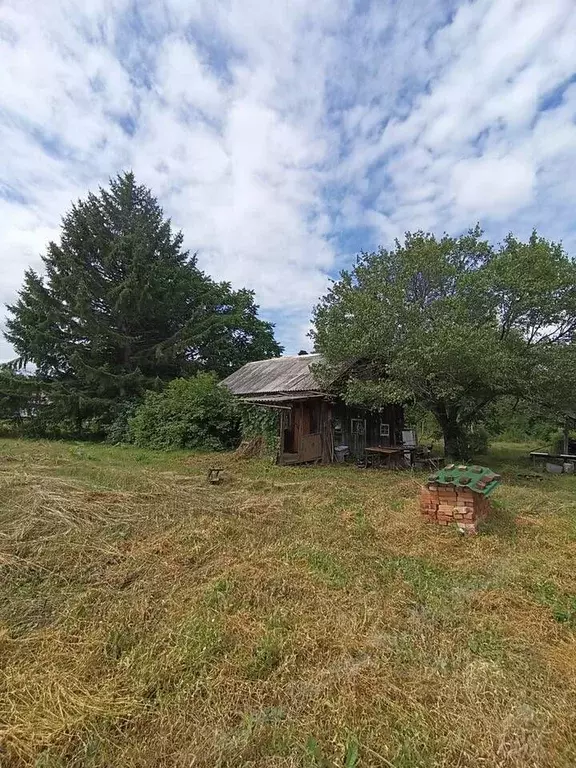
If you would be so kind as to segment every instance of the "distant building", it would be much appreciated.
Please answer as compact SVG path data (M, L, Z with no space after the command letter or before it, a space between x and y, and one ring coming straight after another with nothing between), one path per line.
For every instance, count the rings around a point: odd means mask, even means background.
M223 384L242 401L279 411L280 449L277 461L282 464L295 464L311 462L328 463L347 448L350 456L360 459L364 457L366 447L401 447L404 415L402 406L391 404L377 410L373 410L347 405L338 395L335 387L323 387L315 378L313 366L322 360L319 354L301 354L248 363L224 380Z

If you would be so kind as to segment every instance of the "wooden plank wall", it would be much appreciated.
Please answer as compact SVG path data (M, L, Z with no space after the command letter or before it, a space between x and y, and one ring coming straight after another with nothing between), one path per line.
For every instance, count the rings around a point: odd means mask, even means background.
M356 418L366 420L366 435L365 446L376 446L400 445L404 423L402 406L390 405L379 411L371 411L347 405L341 402L331 403L319 400L310 400L292 403L292 427L294 435L293 449L294 453L280 455L280 463L296 463L310 461L320 458L324 464L334 460L334 446L342 444L351 446L353 442L351 434L351 421ZM317 440L310 440L311 415L312 408L316 410ZM379 436L381 422L389 424L390 428L389 438ZM334 432L334 425L338 421L342 428L340 432Z
M380 411L371 411L348 405L340 402L334 405L333 416L334 420L340 423L342 431L335 434L336 444L351 445L352 441L351 431L352 427L351 423L352 419L364 419L366 423L366 445L379 446L400 445L402 440L402 431L404 424L403 407L395 405L388 405ZM380 422L390 424L390 438L380 437Z
M281 463L294 463L311 461L319 459L330 461L330 455L326 452L324 435L326 431L325 427L328 417L328 404L318 399L292 403L292 427L294 437L293 441L294 453L290 455L284 454L280 457ZM317 431L313 437L310 431L312 419L312 409L316 410L316 419Z

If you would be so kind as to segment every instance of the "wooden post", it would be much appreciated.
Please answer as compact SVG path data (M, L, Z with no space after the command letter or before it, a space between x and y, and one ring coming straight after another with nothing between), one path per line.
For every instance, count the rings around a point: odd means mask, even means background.
M566 415L564 426L564 446L563 450L564 454L569 454L569 419Z
M280 434L279 435L277 462L277 464L281 465L284 451L284 410L280 410L279 429Z

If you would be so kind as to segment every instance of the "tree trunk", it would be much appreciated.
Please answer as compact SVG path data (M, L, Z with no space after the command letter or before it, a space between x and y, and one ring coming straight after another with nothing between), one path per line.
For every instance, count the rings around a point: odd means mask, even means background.
M444 447L444 454L446 458L450 458L456 460L462 460L467 458L467 448L466 431L458 421L458 413L454 408L440 407L434 411L434 412L443 433Z

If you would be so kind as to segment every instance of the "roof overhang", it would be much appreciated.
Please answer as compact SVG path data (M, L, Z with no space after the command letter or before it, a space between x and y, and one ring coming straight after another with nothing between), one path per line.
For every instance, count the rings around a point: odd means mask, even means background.
M242 396L240 398L242 402L259 405L281 405L293 402L300 402L313 399L323 399L329 397L326 393L318 392L295 392L293 393L280 393L256 395Z

